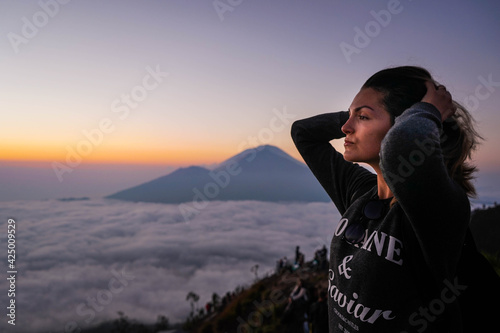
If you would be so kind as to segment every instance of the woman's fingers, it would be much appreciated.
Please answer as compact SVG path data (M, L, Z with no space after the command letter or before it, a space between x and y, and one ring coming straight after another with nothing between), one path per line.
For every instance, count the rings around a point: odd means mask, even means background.
M425 95L422 99L422 101L432 104L438 109L441 114L441 120L443 121L453 115L456 111L456 107L454 106L451 94L446 88L445 86L441 85L436 86L433 81L426 81L427 91Z

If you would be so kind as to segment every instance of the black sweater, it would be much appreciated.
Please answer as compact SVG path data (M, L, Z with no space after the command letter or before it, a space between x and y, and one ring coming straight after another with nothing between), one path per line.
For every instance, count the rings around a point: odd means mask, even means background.
M417 103L398 117L382 142L380 156L380 165L383 176L397 200L395 204L389 205L390 200L383 200L389 212L381 219L366 223L365 239L360 245L353 245L345 241L342 237L347 226L360 220L363 208L367 201L377 197L377 175L356 164L344 160L343 155L336 151L329 142L344 137L341 127L348 119L348 112L329 113L297 121L292 126L292 137L298 150L311 170L335 204L342 217L338 223L331 243L328 297L330 332L451 332L460 332L460 315L456 297L464 288L454 275L470 216L470 204L464 190L450 178L443 161L440 144L447 137L441 137L441 115L433 105L426 103Z

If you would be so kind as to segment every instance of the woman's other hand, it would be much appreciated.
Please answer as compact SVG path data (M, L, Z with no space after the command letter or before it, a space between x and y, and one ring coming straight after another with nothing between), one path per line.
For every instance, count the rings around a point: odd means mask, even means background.
M454 114L456 110L456 108L453 103L451 95L444 86L440 85L436 88L435 84L431 81L426 81L427 92L422 99L422 102L426 102L432 104L438 109L441 114L441 120L444 121Z

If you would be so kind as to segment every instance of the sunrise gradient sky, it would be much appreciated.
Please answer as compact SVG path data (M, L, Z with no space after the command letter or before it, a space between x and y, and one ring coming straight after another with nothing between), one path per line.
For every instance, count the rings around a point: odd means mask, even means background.
M213 0L127 1L0 1L0 108L3 117L0 126L0 200L46 198L70 195L104 195L164 174L179 166L215 164L247 148L262 144L276 145L300 160L288 134L293 120L325 112L345 110L367 77L382 68L399 65L419 65L425 67L450 90L456 100L469 106L486 140L476 157L480 169L491 173L499 169L500 81L500 3L496 1L341 1L323 0L315 1ZM54 162L72 169L59 178L53 170ZM348 44L358 49L347 57L341 46Z

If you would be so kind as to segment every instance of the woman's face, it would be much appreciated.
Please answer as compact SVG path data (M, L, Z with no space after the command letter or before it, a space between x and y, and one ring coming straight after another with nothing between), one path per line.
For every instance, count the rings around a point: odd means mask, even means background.
M353 162L362 162L377 167L379 162L379 154L382 140L391 127L391 118L382 103L383 94L371 88L364 88L356 95L349 109L350 114L348 120L342 127L342 131L346 134L344 146L345 150L344 156L345 160Z

